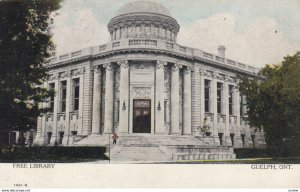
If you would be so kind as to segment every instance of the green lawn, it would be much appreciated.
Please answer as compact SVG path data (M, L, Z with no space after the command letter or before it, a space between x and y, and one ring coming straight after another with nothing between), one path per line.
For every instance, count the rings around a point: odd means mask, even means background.
M34 147L30 148L26 147L17 147L13 150L11 150L7 147L0 148L0 162L5 163L29 163L38 162L45 163L43 162L52 163L66 163L85 162L89 162L101 160L108 160L104 154L106 151L106 147L65 147L59 146L61 147Z

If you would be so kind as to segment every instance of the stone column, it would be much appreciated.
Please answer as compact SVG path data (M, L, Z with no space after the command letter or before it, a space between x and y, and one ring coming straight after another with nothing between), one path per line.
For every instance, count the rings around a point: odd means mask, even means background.
M210 105L212 109L213 117L213 127L212 134L214 139L214 143L217 145L221 145L220 144L218 133L218 127L217 129L218 122L217 105L217 83L216 79L217 77L217 73L214 72L212 77L211 84L211 105Z
M57 73L57 77L55 79L55 93L56 93L54 97L54 103L53 118L53 122L52 127L53 125L51 138L50 142L50 145L55 145L57 142L57 121L59 106L60 91L60 84L58 75Z
M77 135L90 135L92 130L92 111L93 91L93 73L91 61L87 61L84 69L83 88L83 97L82 102L83 100L82 107L82 124L81 129L81 131L79 126L77 130Z
M190 67L187 67L184 71L183 81L184 85L183 90L183 134L186 135L191 135L192 132L191 127L191 87L191 71Z
M233 147L243 147L243 145L241 137L241 133L240 116L240 92L237 88L234 92L234 105L235 103L234 108L234 115L235 115L237 119L236 123L235 138L235 146Z
M100 134L101 132L101 86L102 72L99 66L96 66L94 70L94 74L93 93L93 107L92 126L92 134Z
M108 134L112 132L113 128L113 107L114 89L114 74L113 65L110 63L104 66L106 70L105 90L105 106L104 125L104 133Z
M126 60L122 61L119 61L118 64L120 67L120 105L119 112L120 116L119 127L119 133L122 134L128 134L129 122L129 68L128 61L124 61Z
M62 143L63 145L67 145L68 144L68 140L70 132L70 111L72 111L71 106L72 99L71 96L72 88L71 90L72 85L71 87L72 80L71 71L69 71L67 75L67 80L66 78L67 84L66 102L66 103L65 124L63 129L59 130L64 132ZM56 136L59 138L60 135ZM59 135L59 132L58 133Z
M232 145L231 142L229 126L229 90L228 77L226 76L224 80L223 89L223 96L222 101L223 99L223 105L225 117L225 122L224 139L224 144L227 145Z
M155 130L156 130L155 134L163 134L165 133L164 126L164 85L164 66L167 65L167 62L161 61L157 61L156 68L156 81L155 89L156 87L155 95L155 108L154 106L155 114Z
M174 64L172 67L171 72L171 134L180 134L179 129L179 118L180 114L179 109L180 109L179 102L179 66L178 64Z
M205 74L203 69L200 69L200 103L201 101L200 108L200 127L203 127L204 126L205 112L205 77L204 79L205 75Z
M78 118L78 125L77 129L78 133L82 133L83 123L83 106L84 102L83 104L84 98L83 100L84 96L84 87L86 87L84 83L86 82L84 82L84 78L85 68L83 67L79 69L78 68L78 72L80 84L78 85L80 85L79 90L79 101Z

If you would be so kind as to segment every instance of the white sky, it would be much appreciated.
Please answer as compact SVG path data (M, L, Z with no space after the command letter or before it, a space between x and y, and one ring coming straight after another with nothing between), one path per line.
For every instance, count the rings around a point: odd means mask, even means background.
M300 50L300 0L183 0L151 0L161 4L168 8L181 27L178 37L178 43L182 45L196 48L216 54L218 45L226 45L226 57L257 67L261 67L267 64L272 64L279 63L287 54L292 55ZM64 0L63 5L55 19L53 32L54 36L54 41L57 47L57 54L61 54L88 47L103 44L109 42L109 35L107 29L107 24L117 10L126 3L135 0Z

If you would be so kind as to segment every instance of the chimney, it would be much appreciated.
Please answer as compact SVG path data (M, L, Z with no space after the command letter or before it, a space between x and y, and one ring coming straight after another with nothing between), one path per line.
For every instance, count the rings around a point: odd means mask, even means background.
M223 58L225 58L225 53L226 49L225 46L221 45L218 47L218 55Z

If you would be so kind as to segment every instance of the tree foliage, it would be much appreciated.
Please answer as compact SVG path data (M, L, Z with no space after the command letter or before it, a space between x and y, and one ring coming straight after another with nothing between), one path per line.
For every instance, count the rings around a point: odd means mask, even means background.
M47 79L47 68L43 65L47 63L46 59L53 54L54 46L51 39L50 28L52 23L51 14L60 7L60 0L9 0L0 1L0 91L0 129L4 130L9 129L23 130L28 125L34 125L36 122L36 118L41 112L36 103L43 101L50 96L51 92L41 87L43 81Z
M265 80L251 79L242 76L239 86L241 93L245 95L247 99L247 107L248 109L247 114L250 125L255 127L262 128L265 132L265 138L269 149L275 155L287 155L300 154L300 51L293 56L286 56L280 65L267 65L261 70L261 74L264 76Z

